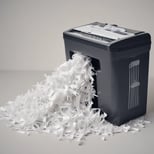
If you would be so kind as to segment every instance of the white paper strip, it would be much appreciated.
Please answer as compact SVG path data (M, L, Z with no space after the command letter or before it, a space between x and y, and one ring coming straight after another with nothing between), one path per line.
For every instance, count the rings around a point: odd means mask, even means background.
M82 145L86 137L90 134L100 135L103 140L106 140L107 137L117 133L128 132L128 131L137 132L149 121L144 121L144 118L131 121L131 122L123 125L119 127L113 125L105 120L106 115L105 113L100 115L100 109L91 108L92 104L93 104L92 99L95 95L95 91L93 88L93 67L91 66L90 59L78 53L73 55L73 59L66 62L57 68L55 72L50 75L46 75L44 80L36 84L35 87L28 91L24 94L16 97L15 101L11 101L5 106L0 108L0 118L8 120L10 127L20 133L30 134L32 132L42 132L55 134L61 139L65 139L78 141L79 145Z

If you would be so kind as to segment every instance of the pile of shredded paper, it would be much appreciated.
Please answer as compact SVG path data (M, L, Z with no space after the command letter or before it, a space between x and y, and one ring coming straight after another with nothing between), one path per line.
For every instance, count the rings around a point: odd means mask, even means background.
M132 132L137 132L146 125L150 121L146 121L143 117L129 122L129 123L119 126L115 126L105 120L106 114L100 114L100 109L96 108L92 108L92 100L95 96L95 91L93 87L93 80L94 70L92 66L89 58L77 53L72 56L74 57L61 65L50 75L45 75L45 80L42 81L36 84L33 88L23 95L17 96L15 100L10 102L5 106L0 108L0 118L8 120L9 126L18 132L23 133L29 134L33 132L37 132L42 133L42 132L56 134L60 139L77 140L80 146L83 142L84 144L85 139L89 134L93 134L100 135L103 140L104 140L109 136L119 133L131 131Z

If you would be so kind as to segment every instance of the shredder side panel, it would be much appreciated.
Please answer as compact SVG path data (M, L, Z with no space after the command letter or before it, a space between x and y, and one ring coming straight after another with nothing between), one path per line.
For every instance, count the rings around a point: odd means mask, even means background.
M134 55L131 54L124 58L116 59L115 60L113 55L112 60L113 58L112 65L112 95L113 93L111 102L112 101L115 105L116 103L116 109L115 107L116 112L115 115L109 117L109 121L117 125L120 125L132 119L145 114L146 112L147 96L148 76L149 56L149 47L145 46L143 47L142 47L131 49L131 52L137 53L138 50L142 51L141 54Z

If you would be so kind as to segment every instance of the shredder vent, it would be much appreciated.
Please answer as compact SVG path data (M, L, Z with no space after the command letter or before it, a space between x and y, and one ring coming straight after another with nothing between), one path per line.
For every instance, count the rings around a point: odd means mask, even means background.
M139 70L140 60L136 60L129 63L129 87L128 102L128 109L131 109L138 106L139 104L139 89L140 85L139 78Z

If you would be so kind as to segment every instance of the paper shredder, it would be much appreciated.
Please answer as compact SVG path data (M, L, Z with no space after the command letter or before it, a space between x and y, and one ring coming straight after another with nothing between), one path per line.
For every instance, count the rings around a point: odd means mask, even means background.
M148 80L149 57L149 53L151 45L151 39L150 34L143 31L134 30L126 28L113 24L95 22L88 24L84 25L73 28L66 31L63 34L65 46L66 60L70 59L74 53L79 52L91 58L91 62L97 74L94 77L94 87L98 96L93 99L94 103L93 107L97 107L101 109L101 111L107 113L107 120L112 123L116 125L120 125L130 120L138 117L146 113Z

